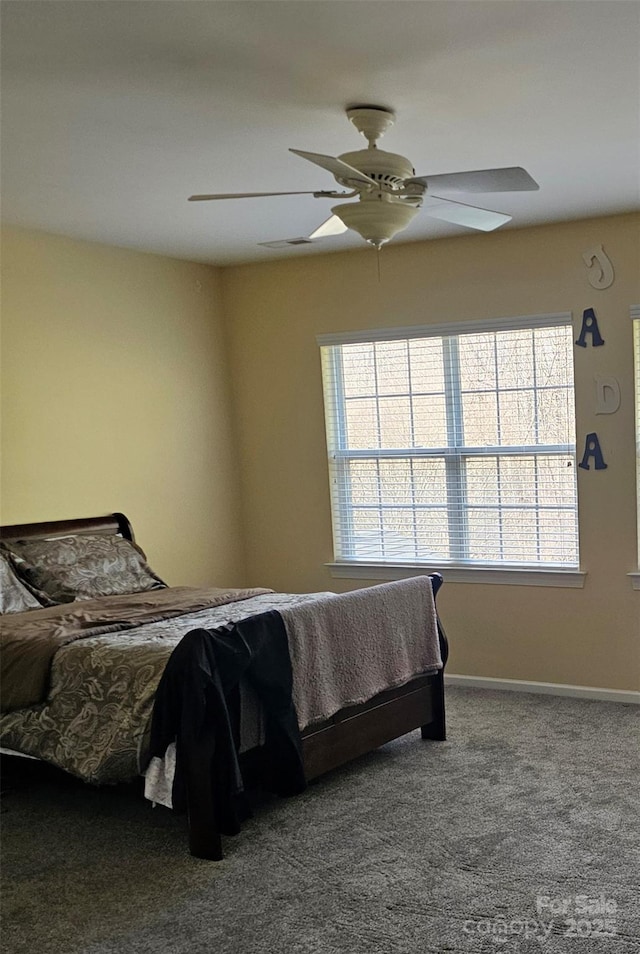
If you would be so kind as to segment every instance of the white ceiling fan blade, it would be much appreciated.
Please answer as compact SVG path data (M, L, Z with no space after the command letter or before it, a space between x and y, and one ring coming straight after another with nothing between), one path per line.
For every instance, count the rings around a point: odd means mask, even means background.
M433 196L428 198L427 202L423 207L427 215L455 224L483 231L491 231L510 221L512 217L508 215Z
M348 164L337 158L329 156L293 149L288 149L293 153L323 168L332 173L335 177L346 180L374 186L376 185L375 181Z
M317 240L339 234L347 230L347 226L335 215L332 215L317 228L307 236L302 236L298 237L257 243L264 247L276 249L299 245L311 244Z
M188 198L188 201L203 201L225 199L232 199L275 196L292 195L300 195L304 194L315 195L316 193L312 191L295 191L293 192L258 192L230 194L215 194L193 195Z
M501 168L454 173L420 177L415 177L405 180L405 184L420 183L429 189L434 188L441 191L468 192L472 193L489 192L529 191L539 190L539 186L523 167L507 167Z
M311 240L336 235L347 231L347 227L338 216L334 214L327 219L307 237Z

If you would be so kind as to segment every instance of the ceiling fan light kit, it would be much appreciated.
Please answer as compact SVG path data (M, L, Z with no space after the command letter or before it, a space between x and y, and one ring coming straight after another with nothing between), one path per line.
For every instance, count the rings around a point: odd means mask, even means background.
M426 214L457 225L490 232L511 220L509 215L480 208L436 194L432 190L455 193L504 192L537 190L539 186L522 167L512 167L422 176L416 176L412 163L405 157L378 149L377 141L395 122L394 111L374 104L349 107L346 112L348 118L369 143L366 149L345 153L335 157L294 149L290 151L331 173L338 184L350 191L342 193L328 190L311 192L219 194L190 196L190 201L261 196L310 194L317 198L341 199L341 203L332 207L333 216L316 229L305 239L260 244L277 248L284 244L304 244L350 229L357 233L367 242L378 249L397 234L407 228L421 207L427 192L429 200L424 209ZM358 196L355 202L343 201Z
M344 224L347 228L357 232L365 241L378 249L395 235L407 228L411 221L418 212L419 206L384 196L379 200L377 197L372 200L347 203L333 207L332 211Z

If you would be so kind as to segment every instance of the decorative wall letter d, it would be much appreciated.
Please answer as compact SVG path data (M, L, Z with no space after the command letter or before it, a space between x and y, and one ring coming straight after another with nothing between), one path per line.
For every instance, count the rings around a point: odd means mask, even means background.
M591 334L593 347L604 345L605 342L600 333L596 316L593 308L589 308L584 310L581 330L580 335L575 344L581 347L587 347L586 338L586 334Z
M621 398L620 386L616 378L612 377L596 376L595 380L596 384L596 414L611 414L616 412L620 406Z
M578 466L589 471L590 467L589 460L593 456L595 470L599 470L606 469L608 465L604 461L598 438L596 433L590 433L586 435L584 455Z

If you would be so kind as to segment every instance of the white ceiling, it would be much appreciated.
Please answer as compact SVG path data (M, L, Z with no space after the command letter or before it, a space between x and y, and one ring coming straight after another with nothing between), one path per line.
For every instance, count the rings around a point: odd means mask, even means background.
M398 121L381 142L381 148L408 156L419 175L522 164L540 184L540 192L472 197L470 202L514 215L507 228L634 210L640 205L640 3L614 0L470 0L159 0L2 0L2 209L5 222L194 260L222 264L362 246L354 232L281 253L260 248L256 243L307 234L329 215L331 202L307 195L194 204L186 201L190 193L329 189L335 184L330 174L287 152L289 147L335 155L367 145L343 115L346 105L373 103L395 108ZM470 233L428 217L423 211L395 242Z

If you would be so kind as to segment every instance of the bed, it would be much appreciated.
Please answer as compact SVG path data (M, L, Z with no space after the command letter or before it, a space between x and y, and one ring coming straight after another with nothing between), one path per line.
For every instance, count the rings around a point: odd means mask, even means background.
M149 567L128 519L119 512L107 516L1 527L2 558L9 567L4 602L14 600L13 581L18 581L14 604L3 606L3 712L0 718L0 744L5 752L40 758L93 784L117 783L150 771L149 737L158 706L158 691L186 634L247 633L246 626L272 618L285 623L290 653L303 771L305 783L412 730L420 729L423 740L446 739L443 673L448 654L447 640L434 604L442 578L437 574L342 594L279 594L267 589L221 590L168 587ZM223 857L220 820L207 766L216 745L216 726L207 726L182 742L181 768L184 778L190 854L216 861ZM234 741L243 775L253 782L274 769L265 763L264 718L252 687L241 681ZM76 588L52 590L46 567L34 565L29 556L48 543L63 550ZM387 642L409 613L425 617L411 620L412 635L391 654ZM101 558L100 571L81 572L84 565L75 555L89 545L110 556ZM114 551L124 551L126 585L112 568Z

